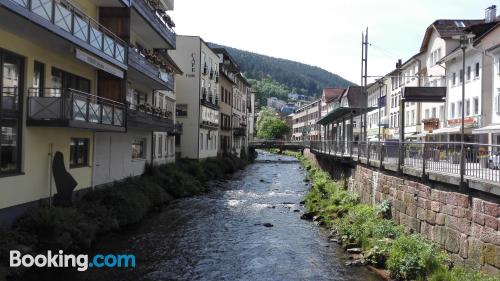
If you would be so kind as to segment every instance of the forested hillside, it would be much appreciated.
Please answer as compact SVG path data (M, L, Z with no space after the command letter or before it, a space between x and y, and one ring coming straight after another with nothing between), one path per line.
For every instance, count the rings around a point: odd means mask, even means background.
M226 48L231 55L236 61L244 74L250 81L257 91L258 99L262 102L268 97L273 96L285 98L287 94L293 92L305 95L311 97L316 97L320 95L324 87L345 87L353 84L353 83L337 75L317 67L289 60L271 57L216 44L210 42L210 46Z

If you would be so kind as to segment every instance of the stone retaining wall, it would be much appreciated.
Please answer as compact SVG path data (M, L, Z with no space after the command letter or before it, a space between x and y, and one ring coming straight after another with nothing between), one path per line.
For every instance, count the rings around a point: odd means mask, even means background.
M401 176L380 171L370 167L359 164L352 168L348 181L348 189L360 195L362 203L369 204L379 204L384 201L390 201L392 219L399 224L404 225L408 231L419 233L447 250L455 263L464 266L470 266L492 274L500 274L500 209L499 198L482 196L481 194L464 194L458 192L458 187L450 185L448 186L432 182L422 182L418 179ZM305 151L304 155L324 168L326 162L335 162L331 157L327 160L318 158L313 154Z

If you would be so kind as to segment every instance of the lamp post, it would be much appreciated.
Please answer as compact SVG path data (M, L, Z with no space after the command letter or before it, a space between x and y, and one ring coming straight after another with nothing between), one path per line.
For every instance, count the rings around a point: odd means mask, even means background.
M460 178L461 188L465 190L464 177L466 168L465 147L464 142L465 144L465 123L464 125L465 117L465 66L466 50L470 44L470 40L475 36L472 34L467 34L465 33L458 36L454 36L451 38L460 40L460 47L462 51L462 71L461 75L462 85L461 123L461 149L460 172Z

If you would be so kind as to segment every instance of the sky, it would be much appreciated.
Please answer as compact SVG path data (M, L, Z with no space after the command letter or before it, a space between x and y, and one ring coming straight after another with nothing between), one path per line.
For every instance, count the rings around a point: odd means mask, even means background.
M418 52L426 29L435 19L482 19L486 8L492 5L497 5L500 14L500 0L318 0L301 1L292 0L175 0L175 10L170 12L175 23L177 34L201 36L204 40L262 54L296 61L320 67L358 84L360 84L361 32L369 27L368 75L375 76L385 75L394 68L398 58L405 60Z

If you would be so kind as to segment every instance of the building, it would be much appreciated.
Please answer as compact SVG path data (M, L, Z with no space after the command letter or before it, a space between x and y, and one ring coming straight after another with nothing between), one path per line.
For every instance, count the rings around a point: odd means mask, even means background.
M179 146L182 158L195 159L203 159L217 156L220 138L219 137L219 105L220 97L218 92L219 88L218 82L219 78L219 65L220 59L218 55L213 51L209 47L204 40L197 36L191 36L177 35L177 49L169 51L170 55L179 66L184 75L178 78L176 82L177 104L176 108L177 116L177 121L183 125L183 132L182 139Z
M321 112L320 117L325 116L331 111L332 111L335 103L334 101L339 99L342 94L345 90L344 88L325 88L322 93L321 100ZM322 134L321 132L322 139L328 139L328 136L326 130L322 130Z
M212 49L220 57L219 64L220 73L219 78L219 87L220 99L219 103L220 111L220 127L219 131L220 139L219 153L223 154L232 152L233 143L232 120L233 112L232 108L233 94L233 89L236 85L236 76L240 72L238 66L234 60L225 49Z
M321 127L315 123L320 119L321 113L321 99L318 99L297 109L293 117L292 136L292 140L296 141L315 140L321 140Z
M94 185L106 184L132 176L142 175L145 165L153 163L162 164L173 161L175 157L174 145L175 85L174 75L182 73L179 68L168 55L167 50L175 48L176 44L175 34L170 28L158 15L173 9L173 2L166 3L158 1L154 7L148 1L134 1L130 9L126 8L101 8L99 14L101 18L106 17L103 21L106 28L119 35L121 39L128 42L128 67L126 80L122 81L101 75L107 79L99 85L105 92L114 92L115 98L119 97L119 93L125 91L125 102L127 106L126 124L127 128L126 133L106 132L96 132L95 137L95 154L94 163L97 168L92 176ZM122 27L130 23L128 31Z
M248 115L247 121L248 119L247 130L248 130L247 135L248 142L250 142L254 141L256 129L255 127L256 125L256 116L255 107L256 109L255 101L256 103L255 96L255 92L252 88L247 91L247 117Z
M335 141L341 143L348 143L359 140L359 136L355 135L356 122L354 122L355 118L361 114L367 109L372 111L372 108L367 108L366 97L362 92L362 88L359 86L350 86L343 91L341 95L332 99L331 111L330 111L315 122L319 126L323 126L325 131L326 139ZM343 149L351 148L350 146L344 145Z
M389 125L389 119L388 115L389 111L389 105L387 102L387 94L391 88L391 80L384 77L377 80L373 83L369 85L366 90L367 94L367 99L368 107L373 109L367 112L367 128L366 132L367 136L367 140L372 141L381 141L387 139L386 132Z
M247 80L239 72L236 76L235 81L236 82L233 88L232 114L233 122L233 152L239 157L242 149L246 150L248 147L248 133L247 126L248 128L247 103L247 99L250 94L251 90L251 86Z
M153 161L151 150L153 132L169 133L173 127L173 117L167 106L150 106L158 90L172 93L175 89L173 76L178 70L172 60L162 51L175 48L176 44L173 24L166 11L173 9L173 1L161 1L152 6L150 1L97 1L82 0L70 2L44 1L35 6L29 1L3 1L0 5L0 50L2 106L0 112L2 120L0 185L3 189L0 201L0 223L8 222L28 208L42 205L58 191L52 175L54 155L62 155L64 167L77 183L76 193L89 188L142 173L145 165ZM128 105L129 97L137 97L138 103ZM143 129L141 124L153 125Z
M277 98L278 97L269 97L271 98L267 98L267 107L270 107L275 109L279 112L280 112L282 108L286 105L286 102Z

